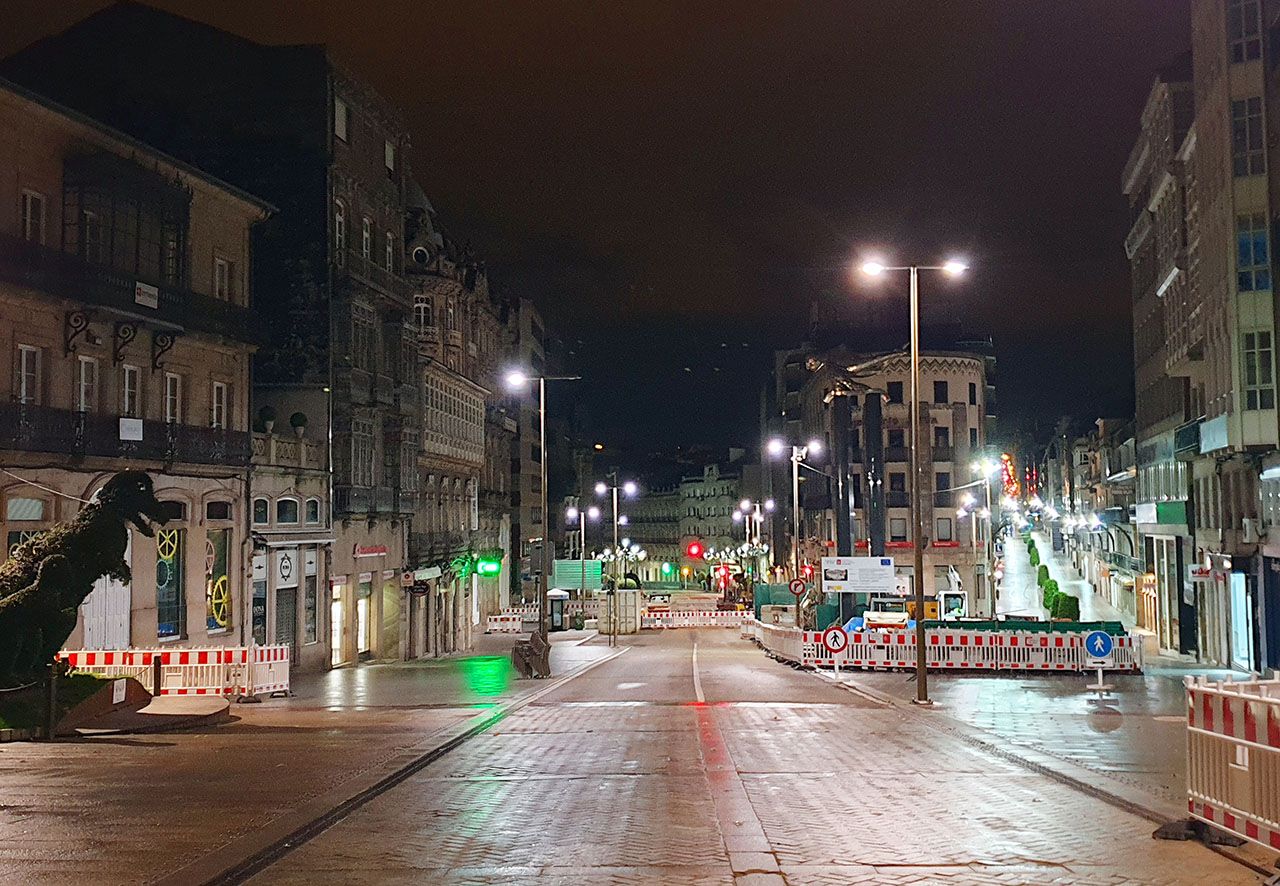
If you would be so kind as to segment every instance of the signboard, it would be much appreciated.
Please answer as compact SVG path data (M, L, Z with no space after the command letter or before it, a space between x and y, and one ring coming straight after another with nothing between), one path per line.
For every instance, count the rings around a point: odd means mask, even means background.
M822 588L825 593L846 593L879 594L894 593L897 586L893 558L887 557L822 557L821 562L822 576Z
M299 573L297 561L297 549L291 548L289 549L280 549L273 552L273 573L275 581L275 587L282 588L297 587L299 582L298 577Z
M1085 639L1085 645L1086 651L1090 657L1089 662L1090 666L1107 666L1112 664L1112 653L1114 649L1114 638L1106 632L1098 630L1090 632Z
M801 579L797 578L791 580L788 586L790 591L794 596L798 597L804 594L806 589L806 583Z
M353 556L357 558L382 556L388 554L388 547L385 545L362 545L356 544L353 548Z
M602 588L602 574L603 562L591 559L584 561L577 559L558 559L553 562L553 576L552 587L566 589L583 587L583 568L585 564L585 587L589 590L598 590Z
M143 420L138 418L121 417L119 420L118 433L120 441L143 441Z
M135 303L150 308L157 309L159 301L159 291L156 286L137 281L135 282Z
M825 648L833 654L837 654L843 651L848 645L848 636L842 627L837 626L833 626L826 629L822 635L822 641Z
M1188 581L1193 582L1212 582L1214 579L1213 571L1209 568L1202 565L1188 566Z

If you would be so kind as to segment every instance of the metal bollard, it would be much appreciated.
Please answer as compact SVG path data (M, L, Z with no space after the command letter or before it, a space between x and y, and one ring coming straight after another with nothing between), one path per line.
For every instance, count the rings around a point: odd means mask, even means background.
M154 653L152 656L152 693L153 697L161 696L163 687L162 653Z

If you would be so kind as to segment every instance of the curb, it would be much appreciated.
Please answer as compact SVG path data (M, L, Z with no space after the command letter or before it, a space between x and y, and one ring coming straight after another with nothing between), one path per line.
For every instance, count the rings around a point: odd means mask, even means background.
M534 702L580 676L622 655L629 647L624 648L569 672L545 681L544 685L520 697L496 706L431 734L418 744L368 772L360 782L335 789L308 802L251 833L237 838L150 882L162 886L189 886L194 883L210 886L228 886L245 882L303 844L344 819L367 803L395 787L470 739L486 731L510 714Z

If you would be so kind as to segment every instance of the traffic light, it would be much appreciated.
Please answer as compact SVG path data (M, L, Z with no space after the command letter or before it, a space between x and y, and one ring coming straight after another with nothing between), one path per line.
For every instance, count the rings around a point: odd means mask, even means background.
M705 552L703 547L700 542L694 541L689 543L686 549L687 556L691 559L702 559Z
M668 575L672 574L673 570L673 564L669 562L663 562L661 566L661 573L664 575Z
M801 569L802 576L805 581L812 580L814 573L814 567L808 563L803 563Z

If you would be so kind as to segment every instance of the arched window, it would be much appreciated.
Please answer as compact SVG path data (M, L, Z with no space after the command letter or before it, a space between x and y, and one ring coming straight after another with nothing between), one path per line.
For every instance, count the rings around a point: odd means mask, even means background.
M310 498L306 501L305 520L307 524L315 525L321 523L321 502L319 498Z
M289 498L281 498L276 501L276 524L295 524L299 523L299 503L297 499Z
M252 522L259 525L269 523L270 519L269 508L269 500L264 497L258 497L253 500L252 518Z

